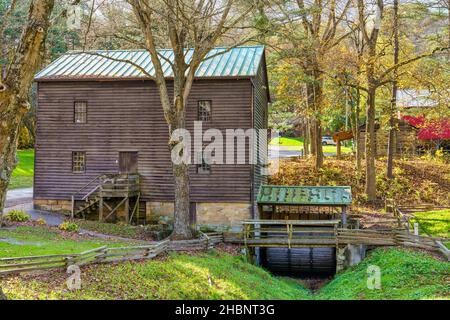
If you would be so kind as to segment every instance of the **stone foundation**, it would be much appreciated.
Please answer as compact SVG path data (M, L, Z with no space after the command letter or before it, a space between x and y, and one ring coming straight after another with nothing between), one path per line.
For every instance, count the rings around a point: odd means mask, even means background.
M349 267L354 266L360 263L365 257L367 249L365 245L353 245L349 244L345 246L340 246L336 248L336 271L337 273L348 268Z
M201 202L196 204L196 221L199 226L207 226L216 229L226 229L233 226L238 225L241 220L251 218L251 203L219 202L211 203ZM162 220L168 221L173 218L174 206L173 202L146 202L146 212L147 222Z
M171 217L173 216L174 208L174 204L171 202L146 202L146 214L147 220L151 220L153 217L158 216L164 216Z
M71 200L61 200L41 199L35 199L34 201L33 199L34 208L38 210L48 211L67 214L70 214L72 209L72 205Z

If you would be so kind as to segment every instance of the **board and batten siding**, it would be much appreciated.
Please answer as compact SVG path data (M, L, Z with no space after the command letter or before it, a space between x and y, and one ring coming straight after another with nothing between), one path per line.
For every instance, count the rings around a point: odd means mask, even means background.
M170 154L168 146L168 130L155 84L151 81L51 81L38 83L37 129L34 192L35 199L70 199L71 195L97 176L104 173L118 173L118 151L139 151L138 169L142 177L141 183L142 199L146 201L173 201L173 179ZM210 127L219 129L252 128L252 84L250 79L196 80L187 104L187 130L193 130L193 121L197 119L197 100L212 100L212 121L203 125L204 130ZM191 165L190 172L191 202L236 202L251 201L252 168L249 164L213 165L210 174L198 174L195 165ZM86 173L72 173L72 151L86 151ZM74 124L74 101L83 101L87 103L87 124Z

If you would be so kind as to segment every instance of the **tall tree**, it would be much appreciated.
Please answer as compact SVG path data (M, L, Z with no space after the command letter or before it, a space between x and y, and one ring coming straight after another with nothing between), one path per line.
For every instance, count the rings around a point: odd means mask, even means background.
M5 72L0 81L0 213L3 210L6 192L12 172L16 165L16 151L20 125L24 116L29 109L28 95L34 74L39 65L43 47L50 23L50 18L54 4L54 0L31 0L27 21L20 39L11 58L6 59L4 56L1 64L7 63L7 67Z
M375 0L374 6L375 8L375 13L370 13L371 6L364 0L357 0L358 16L358 23L366 44L365 49L364 72L366 83L366 88L357 85L367 93L366 116L366 136L365 147L366 173L365 190L367 198L369 202L376 200L376 171L375 164L376 152L375 123L376 97L377 89L393 82L392 75L400 69L414 62L424 58L449 49L448 47L437 47L429 52L416 55L398 62L388 67L379 68L380 59L384 54L385 50L378 50L378 41L383 20L385 7L384 0Z
M323 61L326 56L344 39L351 33L342 28L342 24L347 18L347 14L351 4L351 0L329 0L325 1L317 0L306 1L302 0L289 1L281 0L267 0L263 7L264 16L267 20L266 28L262 29L265 33L269 32L275 35L277 44L270 43L282 52L282 56L297 60L307 77L306 81L306 103L311 121L310 122L311 152L315 157L315 169L320 169L323 164L322 135L322 122L324 99L324 85L325 77Z
M387 168L386 175L388 179L393 179L393 160L395 152L395 135L396 131L395 124L395 112L397 109L397 80L398 74L397 69L393 71L392 93L389 117L389 132L388 141ZM393 5L393 27L394 49L394 65L398 64L399 60L399 42L398 19L398 0L394 0Z
M145 39L145 47L150 54L155 72L153 79L156 82L170 137L176 129L184 129L186 120L186 106L198 67L206 59L208 54L219 41L233 30L251 10L253 5L244 2L240 8L237 0L216 1L212 0L128 0ZM184 162L180 163L172 163L172 168L174 179L174 230L172 238L185 239L193 237L193 230L190 223L189 164ZM170 45L173 50L173 61L167 61L171 65L173 73L173 81L168 81L165 76L161 61L162 57L158 54L157 45L158 32L168 37ZM171 140L169 142L169 148L171 152L176 152L179 141ZM233 45L237 45L239 41L235 41Z

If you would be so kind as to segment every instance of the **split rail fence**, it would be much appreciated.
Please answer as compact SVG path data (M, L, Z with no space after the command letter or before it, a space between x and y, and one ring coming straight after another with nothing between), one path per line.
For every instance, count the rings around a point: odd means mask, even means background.
M165 240L147 245L142 245L118 247L110 247L104 246L76 254L57 254L37 256L18 257L8 258L0 258L0 276L2 275L59 268L66 268L71 265L81 266L91 264L120 262L124 261L152 259L164 252L171 251L180 251L207 250L212 248L217 244L224 241L221 233L212 233L208 234L202 233L199 239L182 241L175 241Z

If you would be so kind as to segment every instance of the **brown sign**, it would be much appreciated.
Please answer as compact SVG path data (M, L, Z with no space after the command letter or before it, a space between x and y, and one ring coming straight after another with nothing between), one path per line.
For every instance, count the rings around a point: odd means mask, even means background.
M333 139L336 143L338 140L341 141L348 140L353 138L353 133L350 129L350 131L344 131L338 132L333 134Z

